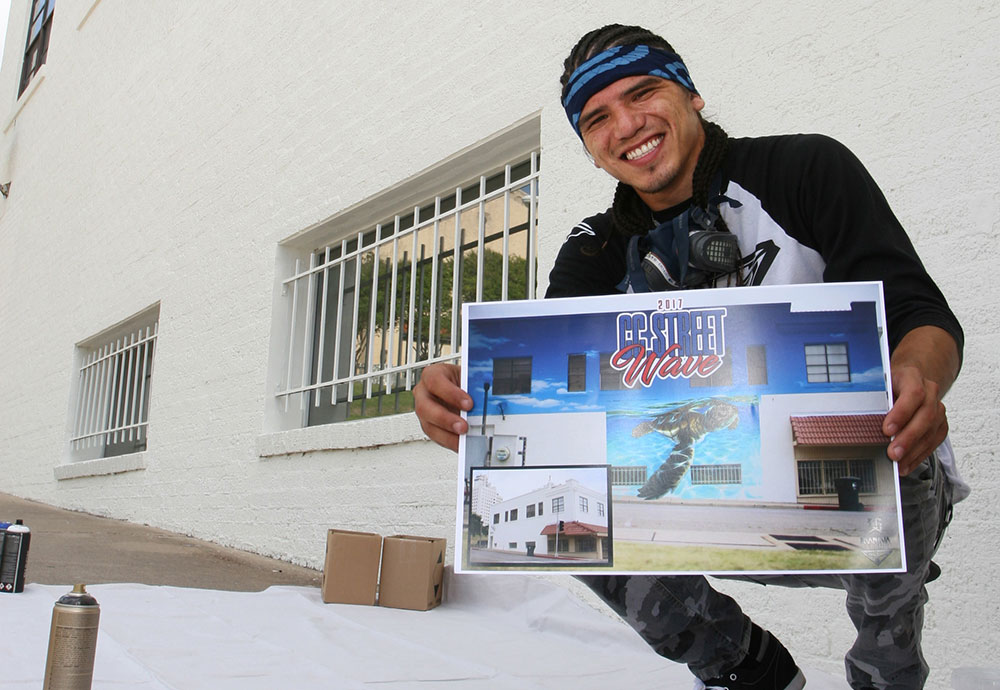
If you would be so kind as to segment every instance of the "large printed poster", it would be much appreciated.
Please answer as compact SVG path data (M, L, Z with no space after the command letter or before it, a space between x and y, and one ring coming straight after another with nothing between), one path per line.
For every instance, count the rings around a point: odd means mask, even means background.
M471 429L460 441L456 570L463 572L540 570L611 573L737 574L898 572L905 570L898 477L880 427L891 400L884 308L880 283L846 283L676 292L466 305L464 310L462 384L476 402L466 417Z

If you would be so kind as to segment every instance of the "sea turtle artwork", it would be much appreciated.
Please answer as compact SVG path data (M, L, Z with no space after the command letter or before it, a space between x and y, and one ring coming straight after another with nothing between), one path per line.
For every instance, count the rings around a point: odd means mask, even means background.
M656 432L674 441L674 446L669 456L637 492L639 497L649 500L658 498L675 490L691 465L695 452L695 444L710 433L724 429L736 429L739 422L738 409L733 405L717 398L697 401L674 408L634 427L632 437L640 437L652 432Z

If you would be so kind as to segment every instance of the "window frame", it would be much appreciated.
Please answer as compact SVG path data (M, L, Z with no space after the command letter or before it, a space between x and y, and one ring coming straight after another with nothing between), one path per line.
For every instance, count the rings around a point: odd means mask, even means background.
M805 343L803 351L806 370L806 379L808 383L851 383L850 355L849 344L845 340L836 342L815 342ZM832 362L830 357L843 358L843 362ZM831 348L842 348L844 352L831 352ZM822 352L816 352L815 348L824 348ZM814 348L814 351L810 353L810 348ZM836 373L831 370L837 368ZM834 378L835 373L839 378ZM843 371L838 370L843 367Z
M878 493L878 472L873 458L840 458L800 459L796 461L796 476L797 492L800 497L826 497L838 495L836 480L841 477L853 476L860 479L859 494L869 495Z
M159 303L77 344L77 363L69 438L70 458L73 462L114 457L142 452L147 449L149 417L159 320Z
M380 370L367 358L355 373L351 358L344 367L349 371L338 378L327 376L335 358L327 360L325 372L316 365L314 338L323 312L316 313L322 297L317 291L318 275L330 267L312 257L326 258L326 247L340 247L365 235L357 229L377 227L380 221L400 214L401 208L410 213L426 207L427 201L467 188L469 179L482 181L498 174L502 176L500 189L490 189L486 194L515 200L523 194L526 216L517 222L526 226L526 240L509 255L523 256L528 276L522 297L534 299L537 291L537 259L540 116L536 114L491 137L279 243L268 377L274 394L267 399L264 428L266 434L412 411L412 391L424 366L436 362L456 362L461 356L460 305L452 305L454 346L437 357L401 359ZM420 216L407 233L438 224L455 226L453 219L471 208L457 205L445 218ZM483 247L490 249L479 222L479 235L474 238L478 297L482 296ZM281 436L273 436L262 445L262 456L286 445ZM325 418L313 413L317 400L329 410L338 406L343 412L330 412ZM383 245L404 244L410 240L387 235L377 238ZM520 164L527 166L525 177L506 178L508 171ZM469 204L480 209L492 199L480 195ZM337 339L336 334L326 340L331 352ZM506 300L509 277L501 278ZM348 408L363 403L368 407L362 411ZM338 387L336 404L332 404L334 386ZM409 324L405 317L391 322ZM493 245L499 252L500 236ZM513 227L504 218L504 228Z
M531 390L533 360L531 356L522 356L520 357L499 357L493 359L493 379L491 391L493 395L507 395L530 394Z
M36 74L47 59L47 51L50 37L55 0L33 0L28 18L27 32L18 93L18 99L22 96ZM33 30L38 23L38 31Z

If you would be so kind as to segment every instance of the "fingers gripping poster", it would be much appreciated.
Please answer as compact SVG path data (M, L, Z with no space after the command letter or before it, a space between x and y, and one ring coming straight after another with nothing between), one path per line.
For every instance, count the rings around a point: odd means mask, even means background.
M881 423L892 402L883 300L880 283L845 283L692 291L466 305L464 310L462 384L475 401L459 451L456 569L461 572L522 572L543 570L580 573L755 574L898 572L905 570L898 477Z

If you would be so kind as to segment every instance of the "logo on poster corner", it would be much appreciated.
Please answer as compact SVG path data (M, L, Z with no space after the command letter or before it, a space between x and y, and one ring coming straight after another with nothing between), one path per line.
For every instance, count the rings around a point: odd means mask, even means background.
M860 538L860 551L877 566L882 564L893 552L891 537L885 533L883 520L880 516L869 520L870 530Z

